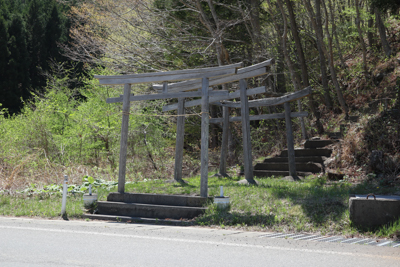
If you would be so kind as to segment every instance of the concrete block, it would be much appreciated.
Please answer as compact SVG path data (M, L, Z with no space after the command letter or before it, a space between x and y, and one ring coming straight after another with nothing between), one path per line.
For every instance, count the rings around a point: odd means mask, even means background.
M362 227L371 228L379 226L384 225L397 219L400 218L400 196L376 196L376 200L372 195L367 200L365 196L357 196L355 197L351 197L349 203L350 220L356 225Z
M208 201L212 201L212 198L207 198L196 196L171 195L155 194L128 193L123 194L116 192L112 192L107 196L107 201L113 202L136 203L144 204L163 205L179 206L198 207L203 207Z
M103 201L98 201L97 206L98 214L109 215L150 218L166 219L167 218L173 219L177 219L186 218L191 219L200 215L204 213L207 208L197 207L174 206L158 205L145 204L131 203Z

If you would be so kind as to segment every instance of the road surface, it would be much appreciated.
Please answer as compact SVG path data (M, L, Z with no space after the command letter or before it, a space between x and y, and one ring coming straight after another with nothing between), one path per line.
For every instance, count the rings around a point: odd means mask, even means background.
M93 221L72 221L31 219L0 217L0 266L145 266L297 266L361 266L365 267L370 266L400 266L400 249L396 248L317 242L287 239L276 239L263 237L264 232L250 232L230 230L220 230L207 228L167 226Z

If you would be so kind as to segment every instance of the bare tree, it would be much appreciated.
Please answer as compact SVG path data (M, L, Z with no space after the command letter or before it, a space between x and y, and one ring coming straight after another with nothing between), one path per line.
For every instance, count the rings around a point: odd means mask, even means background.
M356 24L359 37L359 39L362 49L363 61L363 65L364 75L367 80L369 75L368 76L367 64L366 53L367 55L366 47L363 36L360 24L360 16L359 5L359 1L357 0L355 0L356 12Z
M317 12L316 16L308 0L303 0L303 4L304 3L309 14L310 19L316 33L318 46L319 45L323 53L320 53L320 55L328 55L323 39L322 25L320 7L321 0L315 0L315 4ZM338 82L337 79L336 71L334 66L333 53L332 47L330 45L330 52L328 58L330 72L332 81L334 85L339 102L342 108L344 113L348 116L348 108L346 104L343 96L342 91ZM326 33L329 34L329 32Z
M390 46L386 36L386 29L382 20L381 13L378 8L375 8L374 13L375 11L375 17L378 30L381 41L382 47L384 51L386 57L389 58L391 55L392 54Z

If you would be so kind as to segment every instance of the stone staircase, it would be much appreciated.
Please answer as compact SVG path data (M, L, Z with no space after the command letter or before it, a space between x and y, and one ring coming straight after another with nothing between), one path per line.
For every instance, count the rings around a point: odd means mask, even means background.
M304 149L295 149L295 161L297 174L304 177L316 173L325 172L324 160L331 156L332 150L325 147L339 141L337 140L326 140L314 139L312 140L307 140L304 144ZM259 177L284 176L289 176L288 151L284 149L279 156L272 158L265 159L264 162L256 164L253 172L254 176Z
M107 201L98 201L95 214L85 214L83 218L124 221L137 221L146 222L163 221L167 220L171 222L183 219L192 219L204 213L206 209L205 205L210 198L199 197L195 196L165 195L156 194L118 193L110 193L107 198Z

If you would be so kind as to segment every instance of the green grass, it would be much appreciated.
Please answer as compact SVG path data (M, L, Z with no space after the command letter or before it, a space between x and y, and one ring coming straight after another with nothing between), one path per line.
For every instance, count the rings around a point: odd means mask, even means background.
M215 196L219 195L221 185L224 186L225 196L230 196L231 206L229 211L219 209L211 203L205 214L193 220L193 224L205 226L218 226L222 228L237 228L250 230L265 231L306 232L352 236L360 235L390 237L400 232L400 220L392 224L375 229L359 229L350 223L348 208L350 193L366 194L372 192L377 194L390 193L399 188L380 187L367 182L355 185L345 182L328 182L323 178L311 178L298 182L290 182L272 178L266 179L257 179L260 185L238 185L239 177L227 178L209 177L209 196ZM36 192L27 194L25 189L25 193L10 195L0 193L0 215L13 216L24 216L52 218L60 216L61 206L61 195L59 191L53 194L37 190ZM130 183L126 183L126 192L168 194L200 195L200 177L185 178L187 184L169 183L164 180L152 180ZM83 208L82 193L69 194L67 205L67 213L69 218L80 218L85 211ZM109 192L115 192L117 187L100 186L96 189L99 200L105 200Z

